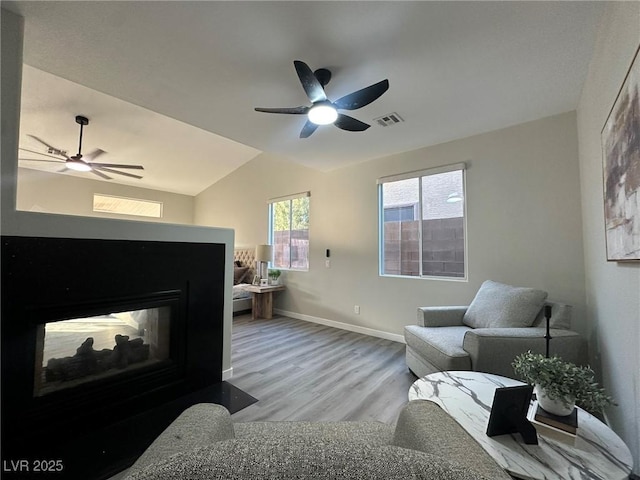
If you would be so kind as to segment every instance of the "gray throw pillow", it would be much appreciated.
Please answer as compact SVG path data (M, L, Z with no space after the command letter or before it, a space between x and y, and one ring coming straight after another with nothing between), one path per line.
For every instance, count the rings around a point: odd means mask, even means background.
M541 309L547 296L547 292L530 288L516 287L487 280L481 286L463 318L463 323L472 328L524 327L530 327Z

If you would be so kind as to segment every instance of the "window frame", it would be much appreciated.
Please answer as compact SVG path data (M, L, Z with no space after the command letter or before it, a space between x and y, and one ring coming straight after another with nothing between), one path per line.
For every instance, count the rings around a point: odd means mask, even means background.
M392 208L397 210L402 218L401 212L405 209L411 209L414 221L418 216L419 210L418 203L407 203L405 204L400 204L393 207L383 209L383 221L386 222L395 220L387 220L385 214Z
M378 234L378 252L379 276L384 277L411 279L467 282L469 265L468 242L467 213L466 172L466 165L463 161L459 163L420 170L382 177L377 180L378 194L378 219L379 223ZM460 170L462 178L462 200L464 248L464 272L462 276L423 275L423 229L422 225L423 217L423 192L422 177L447 173ZM385 273L384 242L384 207L383 184L414 178L418 178L418 201L416 207L416 214L419 221L418 235L419 275L409 275Z
M289 201L289 232L292 232L291 228L293 224L293 201L299 199L308 198L309 206L309 218L310 216L310 199L311 195L310 191L306 191L281 197L273 198L268 200L268 243L275 247L274 240L274 233L273 216L274 204L280 202ZM269 262L270 268L277 268L281 270L301 272L309 271L310 267L310 248L307 249L306 268L298 268L292 267L292 254L293 250L291 234L289 236L289 267L275 266L273 261ZM307 223L307 230L309 238L308 241L310 245L310 219Z
M94 192L92 199L92 211L98 213L133 216L147 218L163 219L164 214L164 202L156 200L143 199L99 193ZM117 204L117 201L133 204L156 206L158 210L157 213L150 214L136 213L127 210L107 209L96 207L96 203L100 198L109 199L113 199Z

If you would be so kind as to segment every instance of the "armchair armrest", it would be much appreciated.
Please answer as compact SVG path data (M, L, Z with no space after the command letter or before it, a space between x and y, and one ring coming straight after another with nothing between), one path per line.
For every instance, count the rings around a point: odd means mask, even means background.
M228 410L220 405L214 404L201 403L192 406L187 409L163 431L134 464L129 470L127 476L143 469L150 465L157 463L176 453L185 452L220 441L233 439L235 435L232 421Z
M414 400L407 403L400 412L396 426L392 445L411 450L415 450L438 456L459 466L483 479L502 480L512 479L467 432L447 413L434 402L423 400Z
M511 378L515 376L511 364L516 356L529 350L535 353L545 354L546 341L544 337L546 329L541 327L525 327L523 328L478 328L466 332L463 342L463 348L470 356L473 370L493 373ZM581 365L586 363L587 357L586 340L577 332L561 329L550 329L550 356L557 355L569 362Z
M463 318L468 306L438 306L436 307L419 307L417 311L417 320L419 326L428 327L436 327L459 326L463 326Z

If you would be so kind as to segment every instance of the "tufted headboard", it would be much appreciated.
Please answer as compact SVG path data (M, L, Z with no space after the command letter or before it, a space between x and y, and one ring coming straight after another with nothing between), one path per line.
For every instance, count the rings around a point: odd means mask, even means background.
M234 250L234 262L239 261L244 266L249 268L249 273L245 278L244 283L251 283L254 276L256 272L255 252L255 248L239 248Z

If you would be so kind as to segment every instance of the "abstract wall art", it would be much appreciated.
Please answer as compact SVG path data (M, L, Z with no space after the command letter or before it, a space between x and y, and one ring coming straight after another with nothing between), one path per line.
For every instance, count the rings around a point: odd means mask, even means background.
M640 47L636 53L604 126L601 136L603 153L604 207L605 213L605 228L607 261L627 261L640 260L640 58Z

